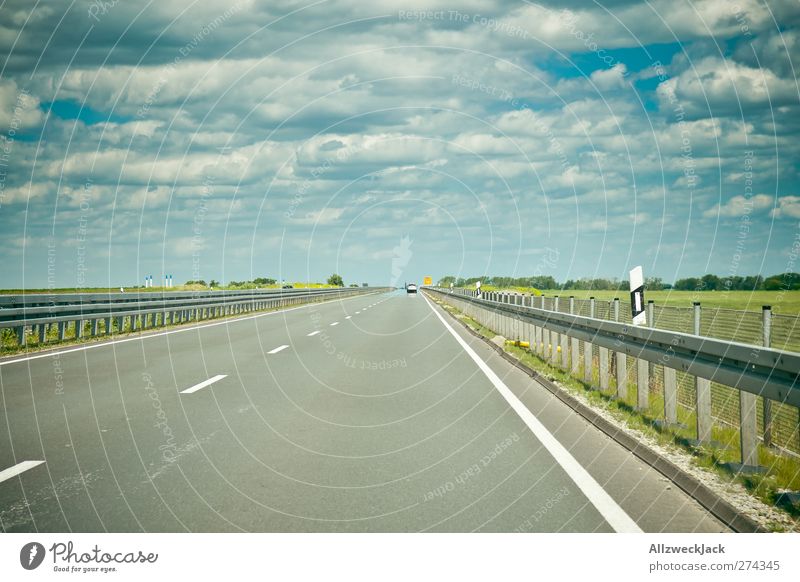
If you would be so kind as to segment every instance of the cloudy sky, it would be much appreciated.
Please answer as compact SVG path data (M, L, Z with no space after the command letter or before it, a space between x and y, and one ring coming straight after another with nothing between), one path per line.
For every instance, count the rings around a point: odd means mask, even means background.
M176 282L199 278L227 281L269 276L291 280L323 280L336 270L349 282L381 284L454 274L463 276L552 274L559 280L589 276L625 277L634 265L666 280L707 273L772 275L793 268L800 232L800 88L796 76L800 68L799 9L796 0L614 1L539 3L490 0L440 1L129 0L55 1L7 0L0 5L0 207L0 287L118 286L172 273Z

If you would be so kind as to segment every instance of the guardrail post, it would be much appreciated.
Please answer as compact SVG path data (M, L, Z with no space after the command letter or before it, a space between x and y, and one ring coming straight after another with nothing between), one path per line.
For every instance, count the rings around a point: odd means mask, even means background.
M529 345L528 349L531 353L535 353L535 347L534 326L531 322L526 322L525 327L525 340L528 341ZM527 297L526 307L530 309L534 306L534 295L532 294Z
M123 333L124 329L125 317L123 316L118 316L117 319L117 323L118 333Z
M675 369L669 367L665 364L663 367L664 373L664 406L665 422L668 426L677 424L677 374Z
M38 336L38 343L40 344L44 344L46 340L46 336L47 324L40 324L37 326Z
M770 399L763 397L763 442L765 447L772 447L772 432L773 426L772 403ZM772 314L770 306L762 306L762 342L765 347L770 347L771 343L771 316Z
M550 330L543 325L542 328L542 355L543 359L547 360L550 358L551 350L552 342L551 344ZM545 301L543 296L542 301L542 309L545 310Z
M58 323L58 337L59 341L61 341L65 340L66 336L66 322L62 321Z
M74 322L75 330L75 339L80 339L83 335L83 329L82 320L77 320Z
M598 347L599 363L599 380L600 390L608 390L609 386L609 349L601 346Z
M537 354L544 359L545 355L545 346L544 327L540 326L536 326ZM544 310L544 293L540 297L540 309Z
M549 332L550 342L550 361L551 365L555 366L558 364L559 356L558 348L559 340L559 335L556 331L552 330ZM557 294L553 299L552 307L551 311L556 312L558 311L559 297Z
M571 350L571 373L577 376L580 368L580 353L579 340L575 337L570 338ZM575 311L575 300L574 296L570 296L569 301L569 312L574 315Z
M16 327L18 344L21 348L26 346L26 342L25 325Z
M91 320L91 336L96 336L98 335L99 321L97 318L95 318Z
M617 398L623 400L627 397L627 360L625 352L615 352L617 394ZM614 314L614 322L620 322L620 302L619 298L614 298L613 302Z
M509 319L505 313L502 317L501 330L501 334L504 338L508 338L509 334ZM508 306L509 301L509 297L508 293L503 293L503 303Z
M757 395L752 393L739 390L740 406L740 446L742 470L752 470L759 465L757 422ZM765 348L770 346L771 320L771 306L762 306L762 342ZM764 419L765 433L767 425L772 423L765 413ZM764 398L764 403L769 399Z
M131 330L132 332L137 330L138 326L138 316L136 315L131 315L130 318L130 324Z
M592 354L592 343L584 340L584 381L591 384L592 378L592 365L593 361ZM590 312L589 317L594 319L595 313L595 298L590 296Z
M105 335L110 335L112 332L112 318L107 316L104 320L105 324L105 331L104 329Z
M707 444L711 442L712 430L711 397L711 388L710 381L699 377L695 377L696 401L696 420L697 441L701 444ZM693 330L695 335L700 335L701 328L700 324L701 320L701 307L700 302L694 302L693 306L694 312Z
M637 408L640 410L647 410L649 406L650 372L650 366L648 361L637 357L636 367L637 369ZM647 326L654 327L653 323L654 305L654 301L648 301L646 308L646 312Z

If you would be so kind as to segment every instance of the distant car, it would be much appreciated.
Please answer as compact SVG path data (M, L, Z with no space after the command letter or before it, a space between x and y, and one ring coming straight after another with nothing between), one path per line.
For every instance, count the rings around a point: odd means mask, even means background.
M411 283L413 284L407 284L406 289L407 293L417 293L417 288L416 284Z

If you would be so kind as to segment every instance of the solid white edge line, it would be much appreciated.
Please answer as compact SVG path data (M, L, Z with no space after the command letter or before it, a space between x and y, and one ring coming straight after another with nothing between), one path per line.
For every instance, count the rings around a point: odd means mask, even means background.
M112 345L134 341L140 341L152 338L222 325L228 325L233 323L282 314L292 311L311 307L312 302L295 307L268 312L245 317L224 319L216 322L191 326L157 333L150 333L116 340L104 341L89 345L84 345L66 349L50 351L10 360L0 360L0 367L11 364L87 350L105 347ZM336 301L345 301L364 297L359 295L337 299L332 299L316 303L319 305Z
M202 382L182 391L181 390L181 394L188 394L193 393L197 391L218 381L227 377L227 375L217 375Z
M37 460L35 461L30 460L26 461L23 461L11 467L0 472L0 483L12 478L45 462L42 460Z
M563 469L602 516L616 532L627 533L644 533L636 523L553 435L516 396L498 376L458 334L432 305L425 295L423 295L430 308L445 327L472 359L556 461Z
M320 333L320 331L318 330L314 331L310 332L312 333L307 334L308 337L311 337L316 335Z
M267 352L269 354L275 354L289 347L289 346L284 344L275 348L274 349Z

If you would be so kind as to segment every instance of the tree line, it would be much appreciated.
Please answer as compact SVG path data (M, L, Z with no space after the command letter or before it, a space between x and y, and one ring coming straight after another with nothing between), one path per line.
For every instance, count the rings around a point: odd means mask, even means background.
M651 290L702 290L715 291L800 290L800 273L788 272L764 278L760 275L719 277L710 273L701 277L691 277L679 279L673 284L664 282L662 278L654 277L645 279L645 288ZM449 287L452 282L454 287L474 287L476 282L480 281L482 285L490 285L502 288L519 287L542 289L606 290L625 291L629 290L629 281L616 278L591 278L569 279L560 284L551 276L509 277L488 276L465 278L450 275L440 278L438 286Z

